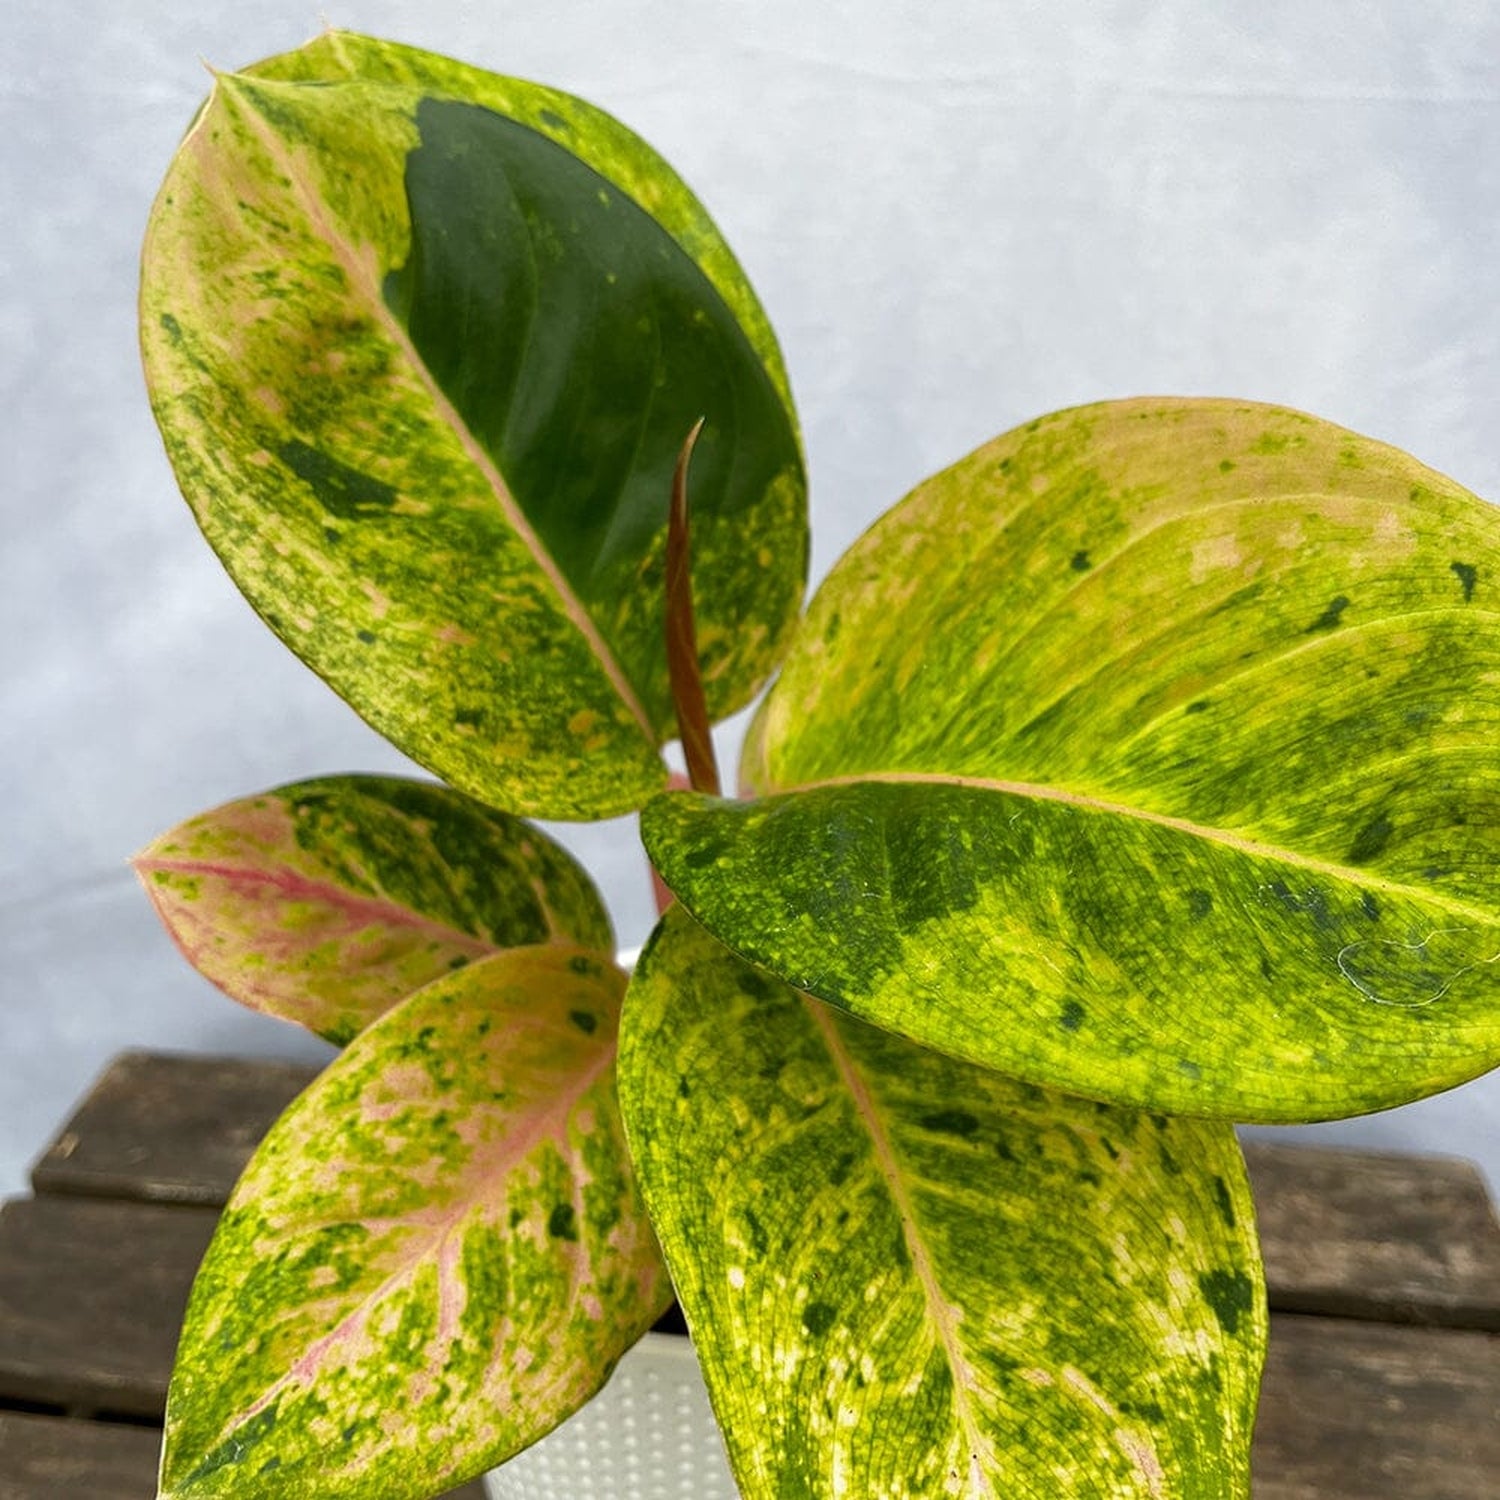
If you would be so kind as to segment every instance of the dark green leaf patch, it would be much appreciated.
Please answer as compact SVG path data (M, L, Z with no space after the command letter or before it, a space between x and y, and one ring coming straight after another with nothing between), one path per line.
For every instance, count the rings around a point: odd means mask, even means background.
M761 602L741 592L755 582L711 544L740 530L759 547L793 545L786 572L766 568L759 591L785 576L786 589L773 602L779 625L800 591L802 560L795 537L769 530L791 518L766 514L766 497L785 487L800 494L801 460L792 419L747 336L702 270L647 213L572 153L525 125L475 105L425 97L416 108L419 145L406 159L405 188L412 222L411 256L385 279L385 295L465 425L492 458L546 549L606 637L664 737L672 725L661 651L663 584L658 567L673 467L685 435L699 417L706 419L692 471L695 532L711 545L694 559L699 606L712 626L734 622L742 634Z
M1212 1181L1214 1201L1227 1228L1233 1229L1236 1225L1235 1213L1227 1185L1222 1178L1215 1176Z
M1349 850L1347 857L1351 864L1360 865L1368 864L1382 854L1389 843L1396 828L1386 813L1382 813L1361 828Z
M371 512L389 511L396 503L398 495L394 487L357 470L298 439L291 439L278 446L277 455L310 489L320 505L332 515L342 520L354 521ZM337 540L338 533L324 530L325 540Z
M921 1116L917 1122L921 1128L947 1135L968 1138L975 1136L981 1127L977 1117L967 1111L959 1109L949 1109Z
M1345 595L1337 595L1329 603L1320 615L1307 628L1307 634L1335 629L1340 625L1344 612L1351 602Z
M1216 1270L1199 1276L1198 1281L1199 1287L1223 1330L1230 1337L1238 1336L1241 1325L1256 1306L1256 1288L1245 1272Z
M812 1338L819 1338L829 1330L838 1319L838 1309L826 1303L814 1301L808 1303L803 1310L801 1320L803 1327Z

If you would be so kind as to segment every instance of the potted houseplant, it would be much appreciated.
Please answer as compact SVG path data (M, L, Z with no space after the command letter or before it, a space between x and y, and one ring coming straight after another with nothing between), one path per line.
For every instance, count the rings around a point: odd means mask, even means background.
M232 995L345 1046L266 1138L232 1199L194 1289L169 1402L162 1497L431 1496L530 1445L586 1400L674 1296L680 1299L743 1494L1243 1496L1266 1322L1252 1207L1231 1123L1349 1116L1447 1088L1500 1062L1500 898L1494 871L1497 518L1488 506L1399 452L1297 412L1230 401L1153 399L1076 408L1003 435L918 488L855 545L800 615L807 556L802 453L785 371L763 310L697 200L637 137L578 99L371 38L336 33L216 82L162 186L145 252L140 326L154 408L181 484L209 541L268 624L368 720L441 780L330 776L242 799L180 825L140 854L139 872L188 958ZM588 876L524 817L601 818L639 809L648 854L674 897L628 982ZM709 730L779 671L748 736L738 801L720 796ZM669 791L661 745L681 738L693 786Z

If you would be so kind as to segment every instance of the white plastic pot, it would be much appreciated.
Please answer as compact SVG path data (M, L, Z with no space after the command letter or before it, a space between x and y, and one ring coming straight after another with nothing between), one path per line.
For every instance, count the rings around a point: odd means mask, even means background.
M650 1332L623 1357L604 1390L545 1438L488 1475L487 1484L492 1500L739 1500L695 1355L688 1338Z

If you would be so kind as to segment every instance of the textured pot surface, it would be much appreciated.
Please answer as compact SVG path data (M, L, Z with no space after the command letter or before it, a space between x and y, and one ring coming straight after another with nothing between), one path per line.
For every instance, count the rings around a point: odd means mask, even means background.
M738 1492L731 1477L692 1346L686 1338L649 1332L622 1360L605 1388L586 1406L549 1435L488 1476L492 1500L737 1500Z

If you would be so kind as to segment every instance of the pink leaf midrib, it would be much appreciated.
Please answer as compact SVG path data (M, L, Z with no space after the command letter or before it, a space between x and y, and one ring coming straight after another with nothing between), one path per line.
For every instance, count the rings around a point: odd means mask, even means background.
M156 872L223 881L239 894L253 888L270 888L286 900L321 905L347 918L351 931L363 926L384 925L428 934L446 946L459 948L478 956L502 951L492 936L464 929L386 897L358 895L333 881L303 874L284 866L272 867L219 861L143 856L134 863L143 879Z
M481 1184L500 1181L549 1136L557 1136L574 1109L615 1062L618 1041L612 1038L590 1065L578 1075L572 1086L539 1111L526 1131L507 1134L500 1150L474 1154L483 1159L461 1178L475 1185L473 1192L455 1196L448 1210L432 1209L377 1224L426 1224L431 1232L409 1239L405 1253L378 1286L365 1293L334 1327L315 1341L280 1379L226 1426L224 1437L270 1405L290 1386L307 1384L329 1350L356 1339L374 1307L414 1275L435 1254L439 1263L439 1331L445 1326L443 1248L476 1207L492 1201L503 1201L503 1194L486 1195Z

